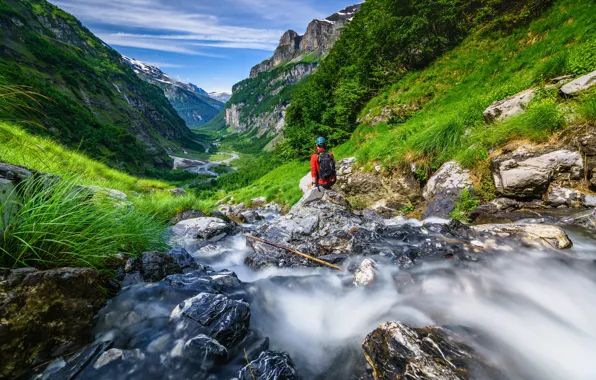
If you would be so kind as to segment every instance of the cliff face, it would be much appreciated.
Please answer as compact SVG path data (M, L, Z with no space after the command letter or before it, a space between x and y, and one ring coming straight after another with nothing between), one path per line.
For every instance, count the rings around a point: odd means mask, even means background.
M206 91L191 83L183 83L172 78L154 66L148 65L129 57L123 57L126 63L130 65L134 72L142 79L147 82L160 87L174 108L184 120L189 128L193 128L200 127L218 114L224 107L223 103L210 97Z
M130 171L142 171L146 167L170 167L171 161L165 148L163 140L170 146L195 146L191 132L166 99L162 91L138 78L117 52L106 45L85 28L77 19L44 0L5 0L0 3L0 78L3 84L25 86L32 92L42 95L28 105L33 111L11 118L33 122L26 125L33 132L50 136L68 146L75 147L92 157L105 160L113 166ZM35 123L43 128L31 126Z
M322 20L312 20L303 36L290 29L281 36L279 45L271 58L253 67L250 73L250 77L234 86L232 97L226 106L225 114L218 116L225 118L225 123L233 132L240 133L252 132L252 136L265 137L272 139L280 134L285 126L285 120L286 110L290 103L292 93L303 79L314 72L323 56L330 50L339 37L342 29L360 9L359 4L347 8Z

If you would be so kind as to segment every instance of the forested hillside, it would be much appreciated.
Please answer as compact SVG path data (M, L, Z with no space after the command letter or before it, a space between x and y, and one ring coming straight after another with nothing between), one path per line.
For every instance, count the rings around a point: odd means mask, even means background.
M31 94L31 98L23 100L24 112L19 113L16 108L2 109L4 119L26 120L25 126L32 132L49 136L71 147L79 149L91 156L108 162L113 166L140 173L147 167L170 168L170 161L165 146L197 146L184 122L168 102L160 88L145 83L122 61L122 57L92 34L75 18L43 0L3 0L0 4L0 83L4 85L21 86L20 90Z

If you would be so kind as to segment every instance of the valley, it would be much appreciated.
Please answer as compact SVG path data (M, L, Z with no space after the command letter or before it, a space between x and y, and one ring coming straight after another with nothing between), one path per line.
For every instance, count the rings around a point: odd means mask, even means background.
M596 5L591 1L552 0L368 1L357 4L324 5L308 2L279 18L282 8L235 7L215 17L222 4L187 4L183 14L156 0L115 21L133 3L103 4L100 12L89 3L53 2L81 17L83 22L46 0L4 0L0 2L0 336L0 379L269 379L394 380L411 379L593 379L596 375L596 325L593 320L596 290ZM314 185L311 166L323 171L322 148L334 153L332 188ZM244 65L243 77L228 94L214 78L231 65ZM253 28L257 20L271 22L270 30ZM263 61L249 62L253 56L269 56ZM93 33L117 42L111 46Z

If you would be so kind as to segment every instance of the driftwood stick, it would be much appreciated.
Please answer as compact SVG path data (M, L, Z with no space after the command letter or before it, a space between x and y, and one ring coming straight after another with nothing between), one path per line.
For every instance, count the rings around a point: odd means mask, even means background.
M292 253L303 257L310 260L318 263L335 269L343 272L343 269L339 267L322 260L316 258L306 254L290 248L285 247L269 241L247 234L245 234L246 237L253 240L275 247Z

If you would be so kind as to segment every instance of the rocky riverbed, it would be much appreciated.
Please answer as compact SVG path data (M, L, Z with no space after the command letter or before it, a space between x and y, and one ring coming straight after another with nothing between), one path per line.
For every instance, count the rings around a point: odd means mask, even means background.
M44 370L44 379L84 378L137 379L155 378L200 379L431 379L592 379L596 373L592 357L596 349L596 274L594 266L596 239L594 230L574 223L594 216L583 211L583 216L522 219L510 224L471 226L436 218L422 222L400 218L384 219L375 211L355 211L339 193L312 191L283 217L273 204L251 211L223 206L221 218L201 217L180 222L172 230L172 243L179 248L163 253L145 253L141 258L127 262L117 277L125 286L96 316L93 333L94 343L76 355L59 358ZM248 233L304 252L343 268L342 273L271 246L245 238ZM244 224L233 223L234 213L244 213Z

